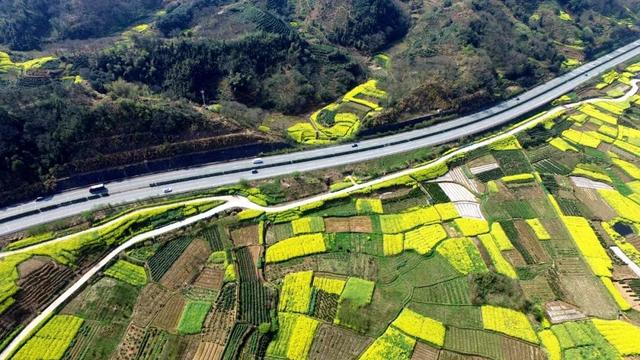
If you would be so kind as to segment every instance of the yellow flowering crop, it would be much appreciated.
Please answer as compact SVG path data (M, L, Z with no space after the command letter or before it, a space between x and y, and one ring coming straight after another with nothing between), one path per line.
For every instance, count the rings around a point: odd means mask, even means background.
M504 231L500 223L494 222L491 226L491 234L494 240L500 251L505 251L514 249L514 247L510 240Z
M485 234L477 236L481 242L486 249L489 254L497 272L506 276L513 279L517 279L517 275L515 271L509 262L503 257L501 252L497 246L493 238L490 234Z
M625 197L615 190L602 189L598 191L599 193L606 202L617 212L619 216L629 220L633 222L640 223L640 204L637 203L630 199Z
M451 203L441 203L443 204L438 204L434 205L441 219L441 221L446 221L454 219L460 217L458 212L455 206L455 204Z
M629 162L619 159L612 159L613 163L622 169L626 173L633 178L637 180L640 180L640 168Z
M640 154L640 146L637 146L621 140L616 140L615 142L614 140L614 145L632 154Z
M385 256L392 256L400 254L404 251L404 234L383 234L383 251Z
M386 234L389 234L405 232L421 225L433 224L441 221L440 216L435 207L428 207L426 208L416 208L400 214L386 214L380 215L380 220L382 232Z
M484 220L468 218L461 218L453 220L458 227L464 236L475 236L481 234L487 233L490 231L488 222Z
M437 243L447 238L447 234L444 228L439 223L434 225L423 226L407 232L404 237L404 249L409 250L413 250L422 255L429 253Z
M526 315L520 312L510 309L486 305L481 308L484 329L491 330L509 335L533 343L538 343L539 341Z
M341 279L328 278L322 277L318 277L316 276L313 281L313 286L320 290L322 290L328 293L339 295L341 294L345 286L346 281Z
M607 101L600 101L594 104L596 106L607 111L616 115L622 115L623 112L630 107L630 103L618 103L620 102L615 103Z
M591 117L604 122L611 124L617 124L617 117L602 112L592 105L586 104L578 108L581 112Z
M579 164L572 172L572 175L584 176L591 179L599 181L603 181L608 183L612 183L612 182L611 178L607 175L601 172L590 169L584 167Z
M291 222L293 232L295 235L311 233L320 233L325 231L324 221L322 217L303 217L305 218L296 219Z
M585 146L593 148L597 148L602 141L582 132L571 129L563 131L562 136L563 138L569 140L574 143Z
M442 347L444 343L446 329L442 323L433 319L421 315L407 308L404 308L398 317L393 321L392 325L409 335L425 341L432 344Z
M359 214L383 214L383 207L382 203L380 199L356 199L356 209Z
M548 354L550 360L562 360L562 350L559 342L557 338L551 330L544 330L540 332L539 331L538 335L542 343Z
M488 270L478 250L470 239L466 238L447 239L439 245L436 250L441 256L445 257L456 270L465 275L472 273L486 272Z
M569 151L579 152L578 151L575 147L574 147L561 138L554 138L549 141L549 144L560 150L564 152Z
M619 320L609 320L593 319L592 321L596 328L609 343L623 356L636 355L640 354L640 332L640 328L626 322Z
M360 360L387 360L391 359L396 360L407 360L411 359L416 340L406 335L399 330L391 326L390 325L383 334L372 343L365 351L360 358Z
M550 240L551 238L550 234L547 231L539 219L535 218L537 219L527 219L526 221L527 223L532 229L539 240Z
M289 274L285 276L281 292L278 308L279 311L302 313L308 313L312 291L311 286L313 275L313 271L306 271Z
M624 299L618 290L615 286L610 278L604 277L600 277L605 287L614 299L616 303L621 310L626 311L631 309L631 305Z
M579 217L572 217L562 216L562 219L568 229L578 248L596 276L611 277L612 262L604 249L600 243L595 233L586 219Z
M614 126L604 125L603 125L599 127L598 132L599 132L612 138L617 138L618 134L618 128Z
M267 248L266 253L266 263L273 263L280 262L299 257L325 252L327 250L324 239L323 234L307 234L283 240Z
M80 328L84 320L78 317L70 315L55 315L24 344L12 359L21 360L44 359L61 359Z
M522 173L524 174L519 174L508 176L502 177L501 180L506 183L510 183L512 182L519 183L533 181L535 177L531 174L527 173Z
M290 359L304 359L308 358L308 354L316 331L320 321L303 315L284 313L279 313L278 316L279 329L277 335L269 345L267 349L267 354L271 357Z
M517 150L522 149L522 147L515 136L508 136L508 137L504 139L494 143L490 145L490 149L493 150Z

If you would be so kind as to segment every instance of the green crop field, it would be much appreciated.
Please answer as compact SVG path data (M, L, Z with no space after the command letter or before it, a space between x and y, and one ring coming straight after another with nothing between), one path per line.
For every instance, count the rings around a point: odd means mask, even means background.
M211 304L206 302L201 302L189 301L184 308L178 326L178 331L183 334L196 334L201 332L204 320L211 308Z

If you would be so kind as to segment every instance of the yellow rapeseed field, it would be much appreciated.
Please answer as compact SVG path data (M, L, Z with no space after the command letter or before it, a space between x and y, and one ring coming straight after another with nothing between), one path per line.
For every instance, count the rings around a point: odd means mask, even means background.
M392 324L394 326L407 334L437 346L442 347L444 343L446 329L442 323L438 321L421 315L407 308L404 308L398 317Z
M273 263L285 261L293 258L326 252L326 247L323 234L317 233L319 234L308 234L290 238L281 241L267 248L265 257L267 263Z
M537 344L539 341L536 334L531 325L526 315L515 310L488 305L486 305L481 308L482 313L483 325L485 329L502 333L530 342Z

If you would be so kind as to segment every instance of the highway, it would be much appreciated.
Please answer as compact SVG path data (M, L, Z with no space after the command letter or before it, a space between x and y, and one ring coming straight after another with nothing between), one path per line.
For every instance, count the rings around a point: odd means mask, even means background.
M60 219L111 204L120 204L162 196L164 188L171 187L175 194L236 183L242 179L255 180L361 162L453 141L462 137L476 134L513 121L545 105L616 66L640 55L640 39L604 56L509 100L481 112L420 129L358 142L355 148L352 143L266 157L263 164L254 165L251 159L235 161L141 176L107 184L110 196L86 201L89 194L87 189L77 189L54 195L45 201L24 203L0 209L0 236L44 223ZM47 211L41 209L65 203L70 203ZM38 210L43 212L17 217ZM260 169L256 175L250 172L255 168Z

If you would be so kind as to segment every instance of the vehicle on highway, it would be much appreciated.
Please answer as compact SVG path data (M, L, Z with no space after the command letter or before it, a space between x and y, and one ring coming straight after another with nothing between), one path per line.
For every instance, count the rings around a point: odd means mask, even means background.
M105 185L106 184L100 184L92 186L89 188L89 192L93 194L102 194L107 192L108 190Z
M258 174L258 170L256 169L254 169L250 172L253 174Z
M359 144L355 143L351 145L352 148L356 148L359 146L357 145Z
M258 159L254 159L253 162L254 165L259 165L264 163L263 159L261 158L256 158Z
M164 190L163 188L163 193L168 194L174 191L173 190L172 188L165 188Z
M43 196L38 196L35 200L36 202L40 202L45 200L45 197Z

